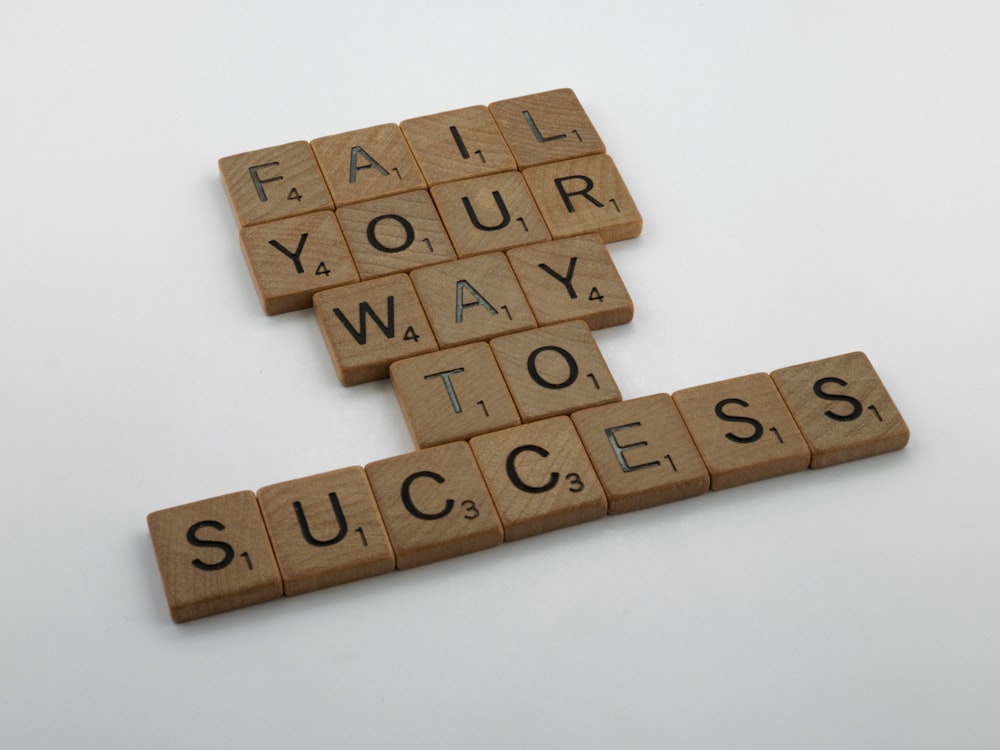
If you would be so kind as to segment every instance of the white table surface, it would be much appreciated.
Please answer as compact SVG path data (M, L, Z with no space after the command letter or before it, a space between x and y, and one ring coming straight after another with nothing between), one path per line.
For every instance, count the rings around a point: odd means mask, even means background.
M370 747L997 748L1000 744L1000 496L994 483L1000 208L1000 10L989 2L686 2L328 3L33 3L6 8L1 56L0 322L3 614L0 620L0 745L7 748ZM634 322L596 335L625 398L663 392L860 349L869 355L912 430L911 444L899 453L761 482L646 511L609 518L418 569L175 626L169 618L144 519L151 510L408 452L413 447L389 383L341 388L310 311L268 318L259 309L215 162L220 156L565 86L576 90L646 219L642 237L610 246L637 308Z

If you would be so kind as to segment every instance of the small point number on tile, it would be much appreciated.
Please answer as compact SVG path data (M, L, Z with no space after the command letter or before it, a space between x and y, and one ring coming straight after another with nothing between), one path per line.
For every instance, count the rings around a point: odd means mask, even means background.
M488 417L490 416L484 401L480 400L476 402L482 409L484 413L484 416Z
M773 427L769 427L770 431L774 433L778 441L782 444L784 443L783 438L782 438L780 433L776 427L772 426Z
M249 570L253 570L253 565L250 557L248 552L243 551L240 556L244 558L246 563Z
M461 502L462 507L466 510L466 514L462 517L467 520L472 520L480 516L480 512L474 501L470 500L466 500Z
M869 405L869 409L873 412L879 421L882 422L883 420L879 412L879 411L875 405Z
M528 226L524 218L522 217L517 217L516 221L520 222L525 232L529 232Z
M593 301L604 302L604 296L600 294L599 290L593 286L588 297L589 301Z
M415 342L413 343L419 342L420 336L417 334L412 326L408 326L403 336L403 340L410 341Z
M301 195L297 189L293 187L290 191L287 197L288 200L292 200L301 201L303 196Z
M600 386L598 381L596 377L593 373L588 373L586 377L590 378L594 385L596 389L600 390Z
M428 251L433 253L434 249L430 239L428 238L423 238L422 241L427 244Z
M331 272L330 271L324 262L320 262L315 271L315 275L320 275L329 276Z
M364 532L363 527L359 526L354 531L360 535L361 539L362 546L369 546Z
M583 490L585 486L579 474L575 473L567 473L565 478L569 484L569 491L573 493L577 493Z
M674 461L674 460L670 454L666 454L664 457L669 463L673 471L677 472L678 470Z

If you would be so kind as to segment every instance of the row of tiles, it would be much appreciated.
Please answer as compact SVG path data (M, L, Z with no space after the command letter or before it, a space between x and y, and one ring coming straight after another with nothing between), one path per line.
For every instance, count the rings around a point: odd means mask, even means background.
M312 140L289 143L220 158L219 169L236 217L242 226L355 203L459 180L525 169L553 162L606 153L604 144L572 89L559 89L421 117L355 130Z
M308 307L311 296L322 289L403 272L438 263L573 236L596 234L607 243L638 236L643 221L613 161L606 154L538 167L526 173L508 172L388 196L245 227L239 232L242 249L264 311L271 315Z
M819 468L903 448L910 436L907 426L866 355L857 352L664 394L601 405L370 463L165 509L148 515L148 524L172 618L181 622L277 598L304 593L398 569L411 568L616 513L632 511L813 467Z
M397 274L328 289L314 295L312 306L338 376L344 385L353 385L387 377L393 362L429 353L574 320L591 330L622 324L633 319L633 302L603 242L593 234L421 267L407 274Z

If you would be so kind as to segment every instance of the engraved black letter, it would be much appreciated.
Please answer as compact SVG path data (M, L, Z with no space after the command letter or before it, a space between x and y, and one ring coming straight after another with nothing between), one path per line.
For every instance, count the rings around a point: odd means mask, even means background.
M549 456L549 452L541 447L533 445L523 445L513 450L508 456L506 463L506 470L508 477L513 485L524 492L536 494L548 491L557 484L559 477L558 473L552 472L547 483L540 486L527 485L516 472L515 461L520 454L528 451L533 452L544 458Z
M307 233L302 233L295 252L291 253L282 245L276 240L270 240L269 244L291 259L295 266L297 273L303 274L304 270L300 261L300 257L305 245L308 235Z
M446 516L451 510L454 505L454 500L449 498L440 512L432 514L421 511L414 505L410 493L410 486L415 479L423 477L429 478L440 484L444 483L445 479L437 473L429 471L418 471L408 476L404 481L401 488L401 498L405 508L415 517L425 520L435 520Z
M572 284L572 278L574 274L577 261L577 256L571 257L566 276L562 276L545 263L538 264L541 269L562 283L571 299L577 299L577 294Z
M360 330L356 329L339 308L335 308L333 312L360 346L366 344L367 338L366 322L369 316L381 330L388 339L394 338L394 296L390 295L387 299L387 313L388 323L383 323L381 319L376 315L367 301L362 302L359 306Z
M564 202L565 207L569 213L574 213L575 209L570 199L573 195L580 195L598 208L603 208L604 205L590 195L590 191L594 188L594 183L590 178L584 175L574 175L555 179L555 184ZM584 188L580 190L569 192L566 191L562 183L568 180L582 180L585 184Z
M195 535L202 527L209 527L221 531L225 529L222 523L215 521L208 520L193 524L188 530L186 537L190 544L197 547L210 547L217 548L223 551L223 557L218 563L208 563L196 558L191 563L197 568L204 571L211 571L223 569L231 563L235 556L232 546L224 542L200 539Z
M479 220L467 196L462 198L462 202L473 225L478 229L484 231L493 231L501 229L507 226L510 222L511 216L499 191L493 191L492 195L501 214L501 219L500 223L493 226L485 226Z
M337 535L327 540L318 540L311 533L302 505L299 501L294 501L293 505L302 535L309 544L316 546L327 546L335 544L342 540L346 535L348 530L345 516L336 492L330 492L329 497L339 529Z
M823 386L829 383L834 383L841 386L848 386L847 382L841 379L833 377L827 377L816 381L813 388L815 395L823 399L837 401L844 401L850 403L852 407L852 411L846 415L837 414L829 409L823 413L832 420L847 422L856 419L863 413L863 408L861 403L856 399L845 394L834 394L823 391Z
M389 253L394 253L403 251L409 248L414 241L415 237L414 229L412 225L408 220L401 216L392 214L378 216L367 225L367 238L369 243L379 251ZM393 220L399 223L402 227L405 233L405 238L402 244L393 248L388 247L379 241L376 235L376 230L378 223L384 220Z
M527 366L529 374L534 381L543 387L551 389L561 389L572 385L577 379L579 372L577 363L570 353L562 348L554 345L540 347L532 352L528 357ZM536 364L537 355L545 351L556 352L565 359L568 367L568 374L565 380L559 383L553 383L542 378L537 369Z
M743 407L749 407L748 403L740 399L725 399L717 403L715 409L716 416L725 421L736 422L740 422L753 425L754 431L752 435L745 437L738 436L731 432L727 432L724 436L732 441L738 443L747 444L755 442L763 435L764 429L760 422L750 417L745 417L729 415L723 411L724 407L730 404L736 404Z

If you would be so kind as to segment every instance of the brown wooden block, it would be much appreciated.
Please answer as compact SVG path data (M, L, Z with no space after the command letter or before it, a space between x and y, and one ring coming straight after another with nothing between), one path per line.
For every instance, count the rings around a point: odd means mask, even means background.
M219 160L220 174L234 212L240 225L245 226L325 209L333 209L333 204L328 189L308 143L300 141L225 157Z
M409 429L416 445L423 448L469 438L477 435L520 424L518 413L488 343L479 342L398 361L390 365L390 377Z
M515 171L493 175L437 185L431 188L431 193L458 255L464 257L508 249L512 247L544 241L552 238L521 174Z
M349 205L338 208L337 215L362 279L367 279L409 271L422 266L453 260L457 257L428 191L421 190Z
M414 270L410 275L418 296L441 348L445 348L488 339L499 335L536 327L535 319L506 257L501 253L492 253Z
M499 545L503 540L503 530L488 490L467 442L455 442L370 463L365 469L396 554L397 568L407 569Z
M493 102L489 107L520 168L593 154L605 153L605 147L575 94L571 89L566 88Z
M364 471L361 467L350 467L267 486L258 490L257 497L283 581L285 595L296 595L384 573L395 569L395 557Z
M523 421L529 422L602 404L620 401L621 395L587 324L582 321L571 321L493 339L490 344Z
M398 125L390 123L315 139L310 144L337 207L353 203L425 188L426 183Z
M149 513L147 521L171 615L175 622L182 622L270 600L282 596L281 579L254 493L242 491Z
M709 489L709 474L672 399L667 394L658 394L574 412L571 417L607 494L609 514L628 512L703 494Z
M810 455L808 447L772 380L766 373L758 373L674 392L673 398L711 474L711 488L717 490L805 469L809 465Z
M505 541L511 541L599 518L607 513L606 495L569 416L562 416L475 437L470 442L503 524Z
M517 165L486 106L478 105L457 110L405 120L399 124L423 173L428 185L517 169Z
M358 281L359 276L340 228L332 211L323 211L242 228L240 235L242 248L264 311L269 315L307 308L312 305L312 296L320 290Z
M909 429L866 355L860 351L776 370L771 375L810 447L812 457L810 466L820 468L900 449L909 441Z
M348 386L388 377L389 365L396 360L437 350L438 346L408 276L399 274L326 290L315 295L312 305L339 378L344 385Z
M634 311L633 303L603 241L596 235L584 235L508 250L507 256L537 321L540 326L578 319L585 321L592 330L627 323L632 319Z
M604 154L535 167L524 171L524 177L554 239L596 232L606 243L637 237L642 231L642 218L611 157Z

